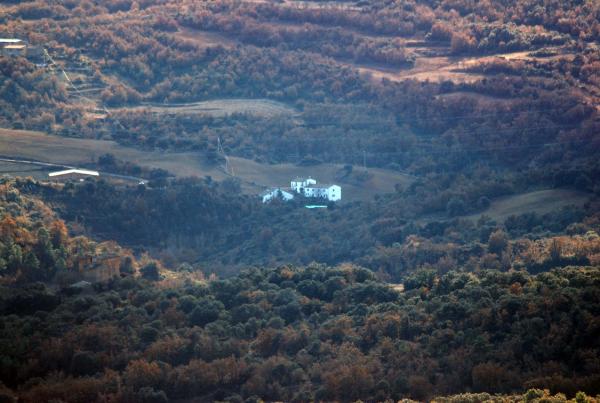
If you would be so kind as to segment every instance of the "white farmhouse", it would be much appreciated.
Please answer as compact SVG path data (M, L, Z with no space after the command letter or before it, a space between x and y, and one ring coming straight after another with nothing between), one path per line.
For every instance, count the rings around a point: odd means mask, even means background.
M331 184L320 184L318 185L316 180L310 177L306 178L297 177L290 182L290 188L270 188L261 194L262 200L263 203L267 203L276 198L286 201L292 200L294 196L293 192L300 194L308 198L318 198L325 199L329 201L336 201L341 200L341 188L339 185Z
M278 198L284 201L288 201L294 198L294 194L281 188L272 188L267 190L261 194L263 204L264 203L268 203L272 200Z
M341 199L341 188L339 185L329 184L324 184L318 185L310 185L303 188L303 192L305 197L309 197L322 198L326 199L330 201L337 201Z
M306 178L296 178L291 181L290 187L297 193L302 194L306 197L315 198L323 198L332 201L336 201L341 200L341 188L339 185L331 184L321 184L317 185L317 181L310 177Z
M298 177L291 181L291 189L295 191L297 193L302 193L302 189L307 187L311 185L316 185L317 181L311 177L305 178Z

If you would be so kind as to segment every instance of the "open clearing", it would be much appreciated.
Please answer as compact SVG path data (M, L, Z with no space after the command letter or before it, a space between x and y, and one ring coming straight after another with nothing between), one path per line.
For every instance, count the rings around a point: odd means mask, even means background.
M358 11L362 10L362 7L357 6L352 3L340 2L336 1L310 0L278 0L280 6L284 6L287 8L314 9L328 9L351 10ZM253 2L257 3L266 2L263 0L244 0L242 1L251 3Z
M299 166L292 164L278 164L274 165L262 164L246 159L234 157L230 157L230 161L235 171L236 175L248 182L256 184L260 190L265 186L279 186L284 187L289 186L289 181L297 176L306 177L311 176L321 183L339 183L342 187L342 200L370 200L376 193L389 193L395 191L394 186L398 183L405 185L412 183L412 178L395 171L376 168L369 168L370 178L361 184L343 182L345 181L339 179L339 173L343 168L343 164L321 164L313 166ZM354 168L358 171L362 168Z
M233 114L247 114L265 117L271 117L281 115L297 114L299 112L290 106L283 103L267 99L221 99L207 101L179 104L146 104L139 106L124 108L115 108L111 111L145 111L154 113L175 114L204 114L217 117L221 117Z
M488 209L483 212L465 217L477 220L483 215L487 216L498 222L502 222L511 215L516 215L534 212L541 215L558 210L568 205L582 206L589 198L589 194L572 190L564 189L549 189L500 198L493 201Z
M401 81L409 79L414 79L420 81L426 81L439 82L447 80L457 83L471 83L486 77L482 74L465 72L464 69L483 63L499 59L512 60L547 60L559 58L573 58L572 54L564 53L558 48L548 49L558 53L554 56L546 57L535 57L528 51L523 51L476 57L457 57L428 55L432 49L438 53L446 53L449 49L432 47L424 48L414 48L417 56L414 66L409 69L374 66L366 66L354 65L360 72L375 79L387 79L391 81Z
M458 70L463 67L463 58L453 58L445 56L417 56L415 63L411 68L394 68L375 66L355 66L359 72L372 78L380 80L385 78L391 81L403 81L408 79L412 79L420 81L432 81L436 82L448 80L458 83L471 83L482 79L483 75L462 72Z
M177 153L173 152L145 151L119 145L113 141L81 139L54 136L32 131L0 129L0 155L75 166L96 161L101 154L110 153L120 160L128 161L144 167L164 169L179 177L202 177L209 175L216 180L222 180L229 177L220 166L206 165L203 154L191 152ZM343 164L323 164L307 167L290 164L263 164L243 158L230 157L230 162L238 179L242 180L242 189L249 194L256 194L263 190L265 186L289 186L289 181L296 176L312 176L322 183L341 183L344 201L369 200L376 194L393 192L397 183L405 185L411 182L411 178L396 171L381 169L369 169L370 177L362 184L346 183L338 178L339 173L343 168Z
M221 46L228 49L234 47L240 43L235 40L218 33L200 30L187 27L180 27L178 31L173 34L173 36L190 41L198 45L202 48L207 48Z

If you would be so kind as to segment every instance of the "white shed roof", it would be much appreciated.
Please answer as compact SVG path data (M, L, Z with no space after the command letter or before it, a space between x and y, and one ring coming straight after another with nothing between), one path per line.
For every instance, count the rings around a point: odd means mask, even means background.
M14 44L22 42L22 40L21 39L13 38L0 38L0 44L5 43L9 43Z
M51 172L47 176L52 177L65 175L72 174L77 174L95 176L99 176L99 172L83 169L68 169L66 170Z

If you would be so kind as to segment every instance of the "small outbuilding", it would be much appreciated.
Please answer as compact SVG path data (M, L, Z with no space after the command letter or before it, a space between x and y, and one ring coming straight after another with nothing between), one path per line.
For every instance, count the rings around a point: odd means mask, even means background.
M15 38L0 38L0 54L7 56L25 56L27 51L27 43L21 39Z
M264 203L268 203L274 199L280 199L284 201L288 201L294 199L294 194L287 190L280 188L272 188L267 190L261 194L262 202Z

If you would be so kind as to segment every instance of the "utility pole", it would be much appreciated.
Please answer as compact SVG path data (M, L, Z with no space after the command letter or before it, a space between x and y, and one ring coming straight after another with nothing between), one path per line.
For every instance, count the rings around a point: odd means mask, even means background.
M233 166L229 163L229 159L224 150L221 143L220 136L217 137L218 143L218 147L217 151L219 154L219 152L224 156L225 162L225 171L226 173L232 175L230 176L235 176L234 169L233 171Z
M365 171L367 170L366 165L366 152L367 151L363 150L363 167Z

